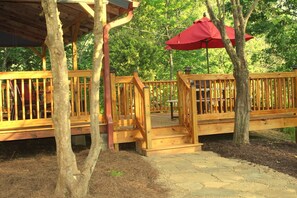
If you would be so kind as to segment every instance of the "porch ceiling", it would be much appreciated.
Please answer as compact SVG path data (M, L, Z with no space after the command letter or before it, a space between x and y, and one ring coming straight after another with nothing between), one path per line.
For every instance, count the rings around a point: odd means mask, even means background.
M41 0L0 0L0 47L28 47L41 46L44 42L47 33L46 26L41 4ZM93 30L93 18L89 16L85 10L77 2L83 2L88 3L92 8L94 0L58 0L58 8L60 12L60 18L63 24L64 36L64 42L68 43L72 41L72 28L79 24L78 38L79 37ZM128 11L130 0L109 0L107 7L107 18L109 22Z

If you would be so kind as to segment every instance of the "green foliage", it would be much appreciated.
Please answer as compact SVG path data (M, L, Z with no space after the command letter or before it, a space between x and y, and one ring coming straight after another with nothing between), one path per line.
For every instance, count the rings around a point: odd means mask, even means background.
M170 70L169 51L165 50L165 42L176 35L183 30L190 26L196 19L200 19L206 11L203 1L194 0L142 0L139 8L136 9L133 20L124 26L112 29L110 33L110 60L111 66L115 68L118 75L131 75L136 69L144 80L161 80L170 78ZM297 64L296 58L297 48L297 25L296 21L297 17L297 0L262 0L248 22L247 32L256 37L246 43L246 51L250 72L286 71L291 70L290 67ZM0 63L1 71L41 70L41 59L33 53L31 49L25 48L0 48ZM205 49L190 51L172 51L174 68L173 69L173 77L178 70L183 70L187 66L191 66L194 73L207 73ZM233 67L227 54L224 49L209 49L210 73L233 73ZM80 38L78 44L78 68L83 70L92 68L93 43L93 35L90 33ZM72 46L68 45L65 47L67 54L69 69L72 69ZM232 26L232 16L230 13L231 7L226 4L227 15L226 16L226 25ZM251 5L251 0L243 0L242 5ZM50 63L48 58L47 68L50 69ZM245 8L249 6L242 6Z
M28 71L41 70L41 59L35 55L31 49L27 48L22 48L18 47L20 48L0 48L0 61L1 71Z
M266 55L266 63L273 65L275 66L269 70L272 71L290 71L292 65L297 65L297 59L296 55L297 51L297 14L296 10L297 6L297 0L284 0L280 1L274 0L264 0L266 1L261 1L255 13L251 19L254 23L250 23L249 28L254 34L261 34L265 37L265 41L271 46L263 51Z
M296 133L295 132L295 128L293 127L289 127L291 128L285 128L281 130L281 131L287 135L289 140L294 141L295 141L295 137Z

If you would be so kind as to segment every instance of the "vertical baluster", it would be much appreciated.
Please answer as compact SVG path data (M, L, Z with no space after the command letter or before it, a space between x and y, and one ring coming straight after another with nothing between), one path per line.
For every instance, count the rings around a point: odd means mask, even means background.
M29 112L30 116L29 114L30 119L33 119L33 112L34 114L33 109L33 107L32 109L33 105L33 101L32 96L33 95L32 88L32 79L28 79L29 83Z
M12 109L11 100L9 100L14 98L11 94L11 92L14 92L11 90L12 88L10 85L11 81L10 80L6 80L6 100L7 106L8 116L8 120L11 120L12 116L11 115L11 111Z
M265 81L265 86L264 84L265 88L265 109L268 110L269 110L269 89L268 82L268 78L266 78Z
M4 99L3 101L4 97L4 92L3 91L5 90L2 90L2 80L0 80L0 94L1 92L0 101L0 120L2 123L3 119L3 105L4 107L3 103Z
M54 89L53 84L53 80L51 77L50 82L50 87L49 85L50 91L50 100L51 114L54 112L54 100L53 95L54 97L53 91L53 87Z
M84 85L83 89L84 93L84 103L83 101L84 109L84 115L87 115L87 86L86 77L83 78Z
M22 105L17 103L19 103L19 102L18 98L22 96L19 95L19 90L17 86L17 82L15 78L13 81L14 86L13 84L14 90L14 119L17 120L18 120L18 109L19 105Z
M70 95L71 99L71 116L75 116L75 104L74 99L75 101L74 97L75 93L74 92L74 79L72 76L70 79L70 83L71 97Z
M39 119L40 119L40 94L39 90L40 92L39 87L39 79L35 79L35 83L36 99L36 118Z

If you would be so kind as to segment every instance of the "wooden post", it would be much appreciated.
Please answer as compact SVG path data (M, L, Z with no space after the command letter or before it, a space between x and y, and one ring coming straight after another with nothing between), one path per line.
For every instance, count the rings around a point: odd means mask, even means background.
M178 108L179 120L179 124L182 125L183 125L183 104L184 106L182 99L183 97L182 96L183 92L182 91L180 79L181 71L178 71L177 74L177 80L178 96Z
M192 128L191 126L192 130L192 140L194 144L197 144L198 142L198 133L197 129L198 131L197 114L197 110L196 93L196 89L195 85L191 85L191 92L190 96L191 100L191 118L192 124L191 122Z
M117 127L119 118L118 118L116 106L117 106L116 101L116 89L115 80L116 76L115 78L115 73L110 73L111 86L112 98L112 115L114 122L115 130L116 128Z
M147 149L151 149L152 147L151 127L151 123L150 106L150 96L149 87L144 87L143 91L144 95L144 117L145 127L146 139L146 143Z
M294 99L295 103L295 107L293 108L297 109L297 65L295 65L291 68L293 68L293 72L295 73L295 91L294 89L295 93ZM295 143L297 143L297 127L295 127Z
M41 53L42 57L42 67L43 71L46 71L46 53L47 47L44 43L42 46L42 55Z

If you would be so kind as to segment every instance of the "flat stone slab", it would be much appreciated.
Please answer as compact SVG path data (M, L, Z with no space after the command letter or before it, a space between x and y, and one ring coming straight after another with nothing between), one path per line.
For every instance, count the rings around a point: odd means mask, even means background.
M297 198L297 179L292 177L275 171L267 167L240 160L223 158L212 152L201 151L193 154L162 155L145 158L148 161L159 170L160 174L159 182L171 189L170 196L174 198L215 197L221 197L274 198L284 197L289 198Z

